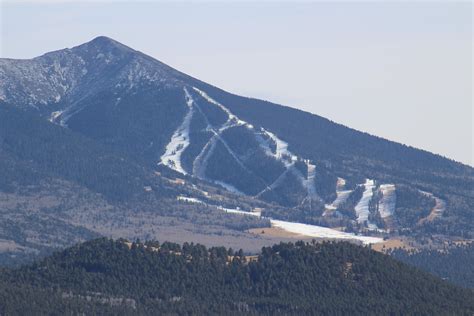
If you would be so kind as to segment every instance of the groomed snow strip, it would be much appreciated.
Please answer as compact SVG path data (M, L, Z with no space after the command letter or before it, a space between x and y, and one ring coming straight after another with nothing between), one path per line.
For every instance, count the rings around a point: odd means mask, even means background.
M384 184L380 185L380 192L383 194L382 198L379 203L379 211L380 215L382 218L386 218L392 216L393 216L395 210L396 202L396 189L394 184Z
M169 167L174 170L186 175L187 173L182 166L181 161L181 156L184 151L189 145L189 135L190 123L194 112L193 101L192 97L189 93L185 87L184 90L186 99L186 103L189 109L184 118L181 124L173 134L170 141L166 147L165 152L160 159L161 163Z
M359 236L351 233L341 232L330 228L313 225L275 220L271 219L271 224L273 227L277 227L289 232L306 236L310 237L321 238L335 239L352 240L358 240L366 244L371 244L381 242L384 240L382 238L365 236Z

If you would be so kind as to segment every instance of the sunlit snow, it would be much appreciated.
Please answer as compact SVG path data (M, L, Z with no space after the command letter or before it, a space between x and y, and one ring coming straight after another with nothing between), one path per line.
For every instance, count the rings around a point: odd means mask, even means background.
M357 240L361 241L365 244L369 244L376 243L383 241L383 238L356 235L351 233L341 232L330 228L313 225L298 223L276 220L271 220L271 225L282 229L289 232L299 234L310 237L336 239Z
M380 185L380 191L383 195L382 198L379 203L379 211L380 215L382 218L386 218L393 215L395 210L396 202L396 192L395 185L391 184L384 184Z
M357 235L350 233L342 232L331 228L313 225L277 220L269 218L272 227L277 227L291 233L299 234L304 236L318 238L338 239L349 240L357 240L367 244L377 243L384 240L381 238ZM258 217L264 219L267 217L261 217L261 212L249 212L238 209L227 208L222 206L210 205L196 198L183 196L178 196L177 199L178 200L190 203L201 204L205 204L212 207L215 207L227 213L248 216Z
M49 120L51 122L55 122L58 117L60 117L63 112L64 111L55 111L51 113Z
M205 204L204 202L196 198L183 196L179 196L178 195L177 200L186 202L191 203L201 204Z
M373 194L373 190L375 186L374 180L366 179L366 181L364 185L365 189L365 190L361 199L355 207L355 211L357 216L357 222L360 224L367 222L368 225L371 226L368 220L368 217L370 213L369 208L369 202L371 201Z
M288 143L284 141L279 138L273 133L269 131L262 128L263 133L267 135L273 140L276 145L276 150L275 154L274 154L270 152L275 158L281 161L285 164L286 167L288 167L297 160L297 156L296 156L288 150Z
M228 122L230 121L237 125L247 125L248 123L242 120L241 120L236 116L227 108L223 105L210 97L203 91L195 87L192 88L197 92L206 100L210 103L211 103L217 106L222 110L228 115Z
M186 98L186 102L189 109L185 116L183 121L176 131L173 134L170 141L166 147L165 153L161 157L161 163L183 174L187 174L187 173L182 166L181 161L181 156L184 151L189 145L189 131L191 119L194 112L193 101L192 97L189 93L185 87L184 89Z
M200 152L193 163L193 175L204 180L208 161L212 154L218 141L225 147L227 151L242 168L251 173L254 173L246 167L234 151L230 147L226 141L221 136L224 131L230 128L238 126L246 126L251 129L253 126L242 120L241 120L226 107L209 96L203 91L195 87L192 88L208 102L215 105L225 112L228 117L226 122L222 126L217 129L213 128L209 123L207 129L207 130L213 133L213 135ZM232 186L221 181L219 184L234 193L241 194L240 191ZM206 115L201 111L200 111L206 119L207 121ZM200 109L198 104L196 108Z

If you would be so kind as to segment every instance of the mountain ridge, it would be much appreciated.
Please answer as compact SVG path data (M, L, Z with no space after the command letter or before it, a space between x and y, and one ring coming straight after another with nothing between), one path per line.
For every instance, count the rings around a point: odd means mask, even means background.
M228 92L218 88L214 85L206 83L194 77L188 75L172 67L165 64L159 60L123 44L107 36L99 35L90 41L79 45L50 52L44 54L36 57L27 59L1 58L0 60L21 61L26 61L39 59L66 52L72 52L86 49L91 46L101 52L111 47L118 48L123 52L138 54L139 56L165 67L172 71L177 73L181 76L194 81L200 85L204 85L211 88L220 90L220 92L232 95L232 96L266 103L273 106L282 107L301 112L305 115L315 116L321 119L326 120L330 123L335 124L341 127L376 138L413 149L418 150L461 165L472 168L472 166L467 165L448 157L409 145L392 140L362 131L326 118L314 113L290 106L286 106L281 104L266 100L262 100L247 96L240 96L234 93Z
M72 134L77 134L89 141L97 150L94 154L111 155L118 167L122 158L126 162L113 172L116 184L101 180L99 185L86 181L81 173L87 173L94 169L88 161L77 161L72 170L63 169L58 176L84 185L93 192L117 194L117 186L127 188L130 183L140 183L128 197L130 210L138 207L153 208L161 197L159 191L174 192L165 198L171 210L184 199L195 206L210 205L231 209L237 213L248 212L261 214L262 220L289 221L284 228L293 231L300 228L312 238L318 229L300 224L342 229L344 233L366 234L381 237L422 239L435 235L439 243L448 238L473 239L474 169L434 154L355 130L317 115L265 101L232 94L183 73L155 59L106 37L98 37L90 42L71 48L48 53L33 59L20 61L0 59L0 107L15 107L24 112L10 118L24 123L26 114L40 117L46 123L34 122L41 131L50 130L44 125L53 123L73 133L65 137L57 137L58 130L51 130L52 137L72 151L79 151L84 142ZM23 188L14 180L24 176L22 164L29 164L25 157L37 161L36 168L52 172L49 165L18 144L13 134L23 134L25 127L7 121L0 137L7 146L0 146L17 169L2 171L11 175L4 187ZM30 133L34 153L49 150L50 144ZM156 194L157 200L148 204L138 202L144 189ZM219 189L234 200L230 207L221 204ZM134 175L125 172L127 163L131 170L142 169ZM154 181L167 185L155 186L148 184ZM263 207L263 211L255 212L251 209ZM57 161L62 165L67 166L67 161ZM58 152L59 157L68 157Z

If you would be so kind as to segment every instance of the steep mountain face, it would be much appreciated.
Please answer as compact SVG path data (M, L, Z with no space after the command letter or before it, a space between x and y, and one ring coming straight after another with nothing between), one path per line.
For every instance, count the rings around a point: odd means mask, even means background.
M46 54L30 60L0 59L0 101L31 113L82 136L116 155L126 157L150 173L157 171L190 181L197 180L226 190L234 196L273 204L262 211L263 216L289 221L333 227L343 227L348 230L377 234L436 234L473 239L474 172L471 168L435 155L350 129L315 115L263 101L235 96L177 71L156 60L106 37L100 37L83 45ZM136 173L137 180L145 178Z

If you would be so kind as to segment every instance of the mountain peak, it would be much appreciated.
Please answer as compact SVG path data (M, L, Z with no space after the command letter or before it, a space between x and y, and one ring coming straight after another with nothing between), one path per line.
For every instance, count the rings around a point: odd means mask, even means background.
M109 53L107 52L114 53L124 53L135 52L135 50L109 37L105 36L98 36L90 41L75 47L72 49L78 49L82 50L84 49L88 51L96 52Z
M98 36L87 43L92 44L104 46L114 46L118 47L125 48L132 50L132 49L117 41L109 37L105 36Z

